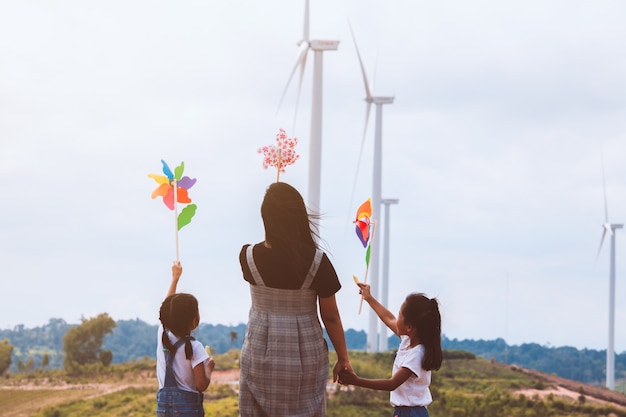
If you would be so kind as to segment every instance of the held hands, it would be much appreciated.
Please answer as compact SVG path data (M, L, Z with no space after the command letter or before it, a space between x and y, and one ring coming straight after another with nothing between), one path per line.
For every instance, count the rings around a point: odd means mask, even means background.
M350 385L355 383L358 377L356 373L355 373L353 369L343 369L339 374L339 378L338 382L343 385Z
M333 382L337 382L341 383L340 378L340 374L345 371L350 372L354 372L348 360L338 360L335 364L333 368Z

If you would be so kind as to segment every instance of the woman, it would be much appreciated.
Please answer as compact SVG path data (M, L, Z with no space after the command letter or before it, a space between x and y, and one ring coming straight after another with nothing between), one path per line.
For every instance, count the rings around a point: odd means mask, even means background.
M326 416L326 387L329 365L327 347L318 317L318 302L320 315L338 358L333 370L333 381L337 381L340 370L352 370L349 362L342 323L336 304L335 294L341 287L335 271L327 256L319 248L316 242L317 234L299 192L289 184L278 182L268 186L261 209L265 230L265 240L255 245L244 245L240 254L240 262L245 280L249 282L252 301L247 329L241 353L241 363L239 405L241 417L264 416L281 417Z

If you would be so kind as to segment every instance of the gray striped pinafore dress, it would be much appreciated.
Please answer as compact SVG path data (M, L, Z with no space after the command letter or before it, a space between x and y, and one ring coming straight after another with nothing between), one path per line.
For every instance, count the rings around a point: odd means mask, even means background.
M322 417L326 415L326 385L329 373L328 347L324 339L317 311L317 293L310 287L323 255L318 249L301 289L279 289L266 287L255 265L252 253L253 245L249 245L245 256L256 285L250 285L252 303L241 355L240 376L239 410L241 417Z

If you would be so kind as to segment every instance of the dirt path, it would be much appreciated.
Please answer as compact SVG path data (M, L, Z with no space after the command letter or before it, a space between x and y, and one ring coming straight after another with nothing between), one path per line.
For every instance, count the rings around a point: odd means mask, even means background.
M621 408L626 409L626 395L603 387L583 383L567 379L557 376L519 367L514 367L515 370L530 376L546 383L547 387L543 389L527 389L516 391L516 393L523 394L528 397L536 396L543 399L551 394L557 397L572 399L577 401L582 394L586 401L605 404L610 403ZM507 365L502 364L502 366L511 366Z

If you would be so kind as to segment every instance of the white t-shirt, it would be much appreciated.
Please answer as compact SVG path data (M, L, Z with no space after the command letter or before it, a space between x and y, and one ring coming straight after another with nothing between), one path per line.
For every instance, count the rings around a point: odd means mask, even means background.
M186 360L185 349L185 344L183 344L176 350L172 367L178 387L181 389L193 392L197 392L193 368L208 359L209 357L202 344L195 340L191 341L193 355L191 360ZM165 382L166 366L165 354L168 353L163 351L162 337L163 329L162 325L159 325L157 343L157 353L156 351L157 363L156 367L159 389L163 387ZM173 345L180 339L168 331L168 335Z
M431 371L427 371L422 368L422 362L424 355L424 345L418 345L409 349L410 341L409 336L403 335L401 341L393 366L393 375L401 368L406 368L412 371L413 374L402 384L390 393L390 402L392 406L428 406L432 401L432 397L429 388L431 380Z

